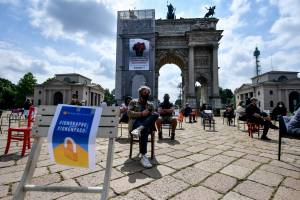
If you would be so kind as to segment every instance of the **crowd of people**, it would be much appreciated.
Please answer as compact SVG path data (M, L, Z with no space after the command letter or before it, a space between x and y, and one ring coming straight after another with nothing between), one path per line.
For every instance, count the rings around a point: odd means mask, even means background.
M163 139L162 130L162 124L169 124L171 132L171 140L175 140L175 132L177 125L177 119L174 115L175 111L174 105L170 102L170 98L169 94L165 94L161 103L159 103L156 110L153 104L148 100L151 93L150 87L143 86L138 89L139 99L133 99L129 96L125 97L124 103L120 107L121 115L120 122L128 123L129 130L133 137L138 138L140 142L139 149L141 157L141 164L146 168L152 167L152 165L148 159L147 155L147 147L148 137L153 131L157 130L158 132L159 139ZM278 127L273 124L271 120L279 120L279 117L287 115L287 109L282 101L278 103L269 116L266 112L261 111L257 105L257 99L253 97L245 102L240 100L235 110L232 104L226 106L225 112L223 113L223 117L228 119L228 125L231 125L236 116L239 120L249 123L253 123L263 127L263 133L261 137L262 140L270 140L267 136L269 129L278 129ZM189 123L197 122L196 117L199 115L202 119L213 120L212 107L204 103L199 110L192 108L189 103L186 103L184 108L180 112L187 118ZM300 132L300 107L295 116L297 117L293 117L289 120L290 124L289 127L295 132Z

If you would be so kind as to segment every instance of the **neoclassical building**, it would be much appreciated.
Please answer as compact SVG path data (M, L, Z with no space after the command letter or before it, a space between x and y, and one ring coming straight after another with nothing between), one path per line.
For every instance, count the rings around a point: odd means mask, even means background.
M63 103L64 104L70 104L72 100L76 100L85 105L92 106L99 106L104 99L104 89L98 84L92 83L90 79L79 74L73 73L67 74L56 74L54 78L47 81L41 84L36 85L34 89L34 105L55 105Z
M272 111L278 102L280 101L284 102L289 112L293 112L296 108L296 107L300 102L300 78L296 75L300 72L280 71L272 71L256 76L252 78L252 83L244 84L240 87L235 90L235 95L237 102L242 101L240 100L247 101L245 100L254 96L258 99L258 105L261 110Z

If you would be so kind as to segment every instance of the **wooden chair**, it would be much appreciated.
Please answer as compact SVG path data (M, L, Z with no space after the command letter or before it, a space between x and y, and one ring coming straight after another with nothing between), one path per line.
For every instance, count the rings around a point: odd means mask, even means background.
M248 121L247 124L248 129L248 133L249 137L253 138L253 134L255 133L259 135L258 136L259 138L261 128L259 124L253 123Z
M32 106L31 105L29 112L29 114L27 120L27 126L25 127L9 127L8 130L8 134L7 143L5 151L5 154L7 154L9 150L10 146L12 140L23 141L22 153L20 154L23 156L25 155L26 147L29 149L31 148L30 139L31 129L31 125L34 119L34 114L33 116L34 111L34 107ZM13 134L13 132L17 132L19 134ZM22 134L19 133L24 133Z
M155 135L155 131L152 131L151 135L150 133L150 140L147 141L150 142L151 142L151 159L155 158L154 157L154 151ZM133 144L138 142L139 144L139 139L134 138L132 134L130 132L130 147L129 158L133 158L132 157Z

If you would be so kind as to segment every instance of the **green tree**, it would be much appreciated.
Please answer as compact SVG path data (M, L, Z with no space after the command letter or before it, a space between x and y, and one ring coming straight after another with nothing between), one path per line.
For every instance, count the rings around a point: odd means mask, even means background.
M26 99L27 96L33 96L34 92L34 86L36 85L37 81L33 74L31 72L27 72L19 81L17 87L17 97L16 104L21 107Z
M0 109L9 109L14 107L16 102L16 87L13 83L6 79L0 78Z
M104 92L104 100L107 104L107 105L111 106L111 105L115 104L115 89L113 89L110 93L109 89L105 89Z
M230 90L232 89L222 89L220 86L219 91L220 91L221 103L224 105L228 104L233 103L234 98L233 98L234 96L232 91Z

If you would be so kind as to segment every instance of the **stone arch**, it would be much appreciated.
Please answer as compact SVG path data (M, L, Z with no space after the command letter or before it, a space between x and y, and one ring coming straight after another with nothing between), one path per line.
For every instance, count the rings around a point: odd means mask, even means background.
M162 67L167 64L174 64L179 67L181 71L182 83L183 88L182 89L183 102L185 102L186 96L186 89L187 87L185 83L188 78L187 70L188 64L187 55L187 51L183 50L180 50L167 49L163 50L157 50L156 53L156 57L155 76L155 84L156 88L155 91L154 96L157 100L158 96L158 86L159 72Z
M53 105L56 105L64 103L63 102L63 94L62 93L58 91L59 92L55 92L53 98Z
M211 89L209 86L209 81L208 77L204 74L198 74L195 79L195 82L199 82L201 85L200 94L201 92L200 106L205 103L208 104L209 102L209 93Z

